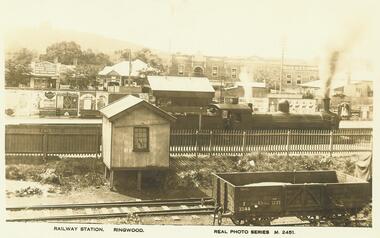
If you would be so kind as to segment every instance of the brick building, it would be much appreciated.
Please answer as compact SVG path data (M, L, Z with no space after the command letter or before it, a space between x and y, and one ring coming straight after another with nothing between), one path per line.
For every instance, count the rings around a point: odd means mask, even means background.
M225 85L233 85L239 78L240 69L242 65L242 61L239 59L234 59L222 57L214 57L198 55L186 55L176 54L172 56L171 64L169 67L169 74L175 76L180 76L207 77L214 86Z
M279 90L280 86L281 60L272 60L255 57L242 58L220 57L216 57L197 55L191 55L173 54L169 68L169 75L178 76L203 76L208 78L216 90L219 86L228 87L234 86L236 82L240 81L239 77L242 67L245 67L249 71L252 78L250 80L254 82L265 82L269 88ZM314 64L308 62L297 60L288 60L284 62L283 69L283 75L281 85L281 89L286 92L292 92L299 88L301 84L318 79L318 67Z

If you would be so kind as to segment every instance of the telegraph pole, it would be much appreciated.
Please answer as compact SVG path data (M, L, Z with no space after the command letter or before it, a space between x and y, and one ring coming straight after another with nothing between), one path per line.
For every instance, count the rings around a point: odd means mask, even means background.
M281 62L280 77L279 88L279 92L282 93L282 89L283 73L284 57L285 40L285 37L283 36L281 44Z
M128 86L130 86L131 82L131 73L132 69L131 56L132 52L130 48L129 51L129 71L128 82Z

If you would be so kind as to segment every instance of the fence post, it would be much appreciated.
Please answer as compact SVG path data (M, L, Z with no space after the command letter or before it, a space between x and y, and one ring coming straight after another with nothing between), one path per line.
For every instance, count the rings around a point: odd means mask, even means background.
M48 135L47 134L48 130L47 129L43 129L42 131L43 135L42 133L43 139L43 145L42 147L43 159L46 159L47 157L47 141L48 143L47 137Z
M331 130L330 133L330 138L329 147L330 157L332 157L333 151L333 130Z
M242 152L244 156L246 152L246 133L244 130L243 134L242 143Z
M198 135L199 131L197 129L196 132L195 137L196 135L195 140L195 149L196 151L195 150L196 154L196 158L198 158Z
M289 152L290 148L290 141L291 131L289 130L287 131L287 135L286 150L287 156L289 156L290 150Z
M213 154L213 150L212 145L213 147L212 143L213 133L214 132L210 131L210 135L209 146L210 156L214 155Z

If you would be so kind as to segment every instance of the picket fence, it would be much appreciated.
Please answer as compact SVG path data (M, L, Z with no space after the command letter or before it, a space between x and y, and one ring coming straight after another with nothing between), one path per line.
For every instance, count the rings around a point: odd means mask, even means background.
M242 155L253 152L260 152L282 154L328 154L356 152L372 152L372 129L363 128L349 129L327 130L252 130L248 131L240 130L179 130L172 130L171 134L170 151L170 155Z

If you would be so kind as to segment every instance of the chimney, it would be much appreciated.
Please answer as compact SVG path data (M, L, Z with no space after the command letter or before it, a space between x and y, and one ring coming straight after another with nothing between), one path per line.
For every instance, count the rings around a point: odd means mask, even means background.
M323 105L323 111L326 112L330 112L330 98L324 98L322 99Z
M77 66L78 60L79 59L75 58L73 60L73 65Z
M55 57L54 59L54 63L57 64L58 62L58 57Z

